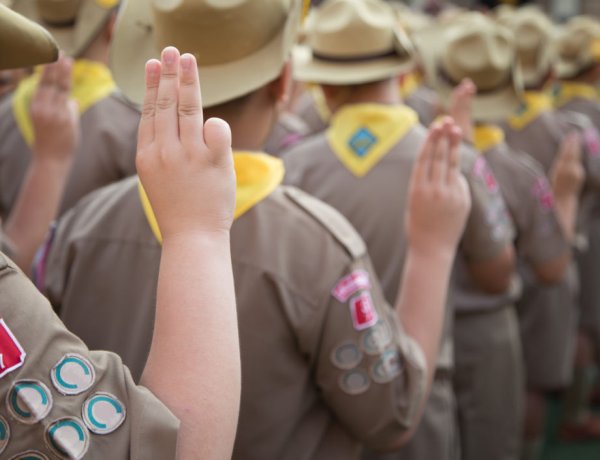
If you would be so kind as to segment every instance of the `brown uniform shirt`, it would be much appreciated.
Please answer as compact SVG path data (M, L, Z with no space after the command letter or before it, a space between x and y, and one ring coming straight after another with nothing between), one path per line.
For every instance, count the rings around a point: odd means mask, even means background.
M424 390L425 362L419 347L402 332L382 294L362 241L348 223L334 210L295 189L281 187L236 220L231 231L232 253L241 341L242 383L241 411L233 459L356 459L360 442L381 449L389 448L412 423ZM128 179L100 190L86 198L60 220L47 260L45 280L39 280L64 322L90 344L119 353L138 378L147 356L151 338L160 247L149 227L139 199L136 178Z
M0 411L0 457L7 458L27 452L34 458L82 458L85 453L85 459L175 459L179 421L150 391L135 385L128 370L117 355L107 352L89 351L82 341L68 331L52 310L48 302L6 256L0 253L0 395L3 402Z
M307 90L300 97L296 105L295 114L301 118L308 128L308 135L317 134L327 129L329 122L318 109L317 103L314 99L313 93L309 90Z
M435 119L439 115L438 110L438 99L435 90L423 85L422 85L404 98L404 103L418 113L420 123L428 127Z
M81 138L76 152L72 169L67 182L60 209L61 214L75 204L81 197L98 188L128 176L135 174L135 157L137 138L137 129L139 121L139 111L125 101L122 95L115 93L100 101L85 111L81 117ZM19 129L12 110L12 98L6 98L0 106L0 174L0 218L6 219L15 203L31 157L31 151Z

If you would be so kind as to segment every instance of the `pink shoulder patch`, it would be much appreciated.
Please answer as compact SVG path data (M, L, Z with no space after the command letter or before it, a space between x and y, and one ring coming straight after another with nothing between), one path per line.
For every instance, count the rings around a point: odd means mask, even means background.
M533 196L536 197L541 207L545 211L551 211L554 207L554 199L553 192L546 178L542 177L537 179L533 186L532 191Z
M352 298L350 302L350 307L354 329L360 331L373 326L378 322L378 314L374 307L371 295L365 291Z
M345 302L354 294L360 290L365 290L370 288L369 274L363 270L355 270L348 275L340 279L332 291L332 295L341 302Z
M0 319L0 378L17 369L22 366L25 360L26 354L24 350L12 332L6 324L4 319Z
M488 165L483 156L479 156L475 162L473 168L474 174L482 180L485 184L487 188L490 192L497 192L499 188L498 189L498 184L496 179Z
M600 156L600 135L595 127L589 127L583 131L583 140L587 151L590 156L595 157Z

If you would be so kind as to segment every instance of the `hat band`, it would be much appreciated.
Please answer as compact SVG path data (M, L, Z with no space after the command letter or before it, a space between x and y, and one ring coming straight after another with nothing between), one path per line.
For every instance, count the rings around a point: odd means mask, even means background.
M490 94L495 93L507 87L512 86L512 70L505 79L495 86L490 88L483 89L477 88L477 95ZM437 69L438 76L448 85L454 87L458 86L461 82L456 80L447 73L445 69L438 64Z
M388 57L398 56L396 50L392 50L387 52L375 54L362 55L354 56L335 56L319 53L314 51L312 52L313 58L321 61L343 63L363 62L376 60Z

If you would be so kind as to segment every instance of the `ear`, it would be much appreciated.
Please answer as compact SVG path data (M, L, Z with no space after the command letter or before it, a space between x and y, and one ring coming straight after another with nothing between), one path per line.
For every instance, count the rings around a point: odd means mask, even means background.
M289 60L283 67L278 77L270 83L269 87L271 95L278 105L285 105L289 97L290 87L291 89L292 76L291 65Z

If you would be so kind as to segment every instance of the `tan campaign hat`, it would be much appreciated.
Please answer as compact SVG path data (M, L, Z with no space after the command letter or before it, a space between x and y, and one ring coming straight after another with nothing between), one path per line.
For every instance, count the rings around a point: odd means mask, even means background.
M0 3L0 70L15 68L26 67L55 61L58 57L58 47L50 34L40 26L30 21Z
M573 78L589 68L596 63L600 63L600 22L593 18L586 16L579 16L570 20L562 30L555 42L556 53L555 70L557 78Z
M453 89L465 78L470 78L477 87L477 94L473 102L473 115L476 121L496 121L504 118L512 113L519 107L522 90L522 82L518 66L514 41L511 32L480 13L475 12L462 15L450 24L440 25L416 33L413 37L423 58L428 82L437 91L442 103L448 105Z
M304 44L296 46L293 53L294 78L301 81L339 85L365 83L384 79L403 72L414 67L413 46L405 32L400 28L393 7L379 0L328 0L310 14L305 24L306 40Z
M399 3L393 2L392 5L396 13L397 20L401 27L409 36L414 32L432 26L434 22L433 17L411 8L403 3Z
M79 57L87 48L96 37L108 19L114 7L118 6L118 0L13 0L12 8L19 13L45 27L53 36L62 50L68 55L74 57Z
M516 48L524 83L528 87L539 85L548 75L552 68L555 54L553 44L554 35L556 31L552 22L540 9L534 8L519 9L514 15L511 22L511 28L514 34Z
M198 62L204 107L209 107L235 99L256 90L277 77L285 64L296 38L301 19L302 0L126 0L122 6L117 22L111 53L111 65L116 82L126 96L136 103L142 103L144 88L144 72L146 60L159 57L163 48L171 45L177 47L181 52L194 54Z

